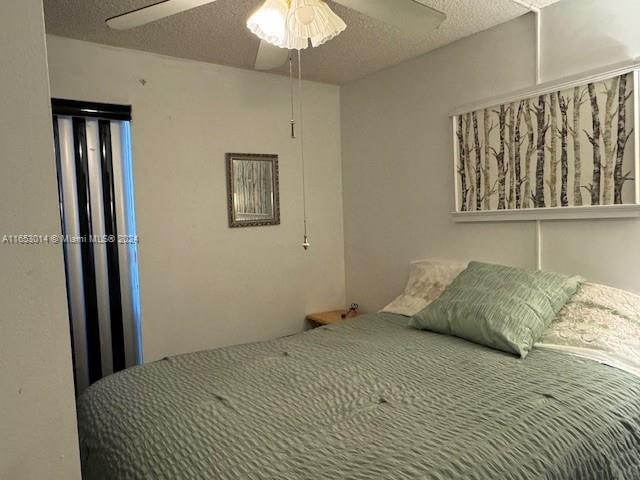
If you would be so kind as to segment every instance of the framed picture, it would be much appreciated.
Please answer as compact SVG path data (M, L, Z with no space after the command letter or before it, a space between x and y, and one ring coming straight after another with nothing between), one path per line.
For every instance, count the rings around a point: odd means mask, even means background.
M226 167L228 202L228 213L229 227L234 228L276 225L280 225L278 162L278 155L231 153L226 153Z
M570 218L603 218L639 215L637 101L638 73L635 66L574 81L542 85L533 90L462 109L452 114L453 128L455 191L455 209L453 213L455 221L486 221Z

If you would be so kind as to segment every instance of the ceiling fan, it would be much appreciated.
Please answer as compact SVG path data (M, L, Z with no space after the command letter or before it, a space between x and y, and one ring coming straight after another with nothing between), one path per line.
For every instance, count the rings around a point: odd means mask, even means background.
M323 0L266 0L262 6L247 20L247 26L260 40L255 66L255 70L270 70L281 66L288 60L290 49L302 50L310 45L316 47L335 37L345 29L346 25L329 7ZM438 27L446 18L445 14L414 0L333 0L337 3L371 17L399 28L408 33L423 35ZM212 3L217 0L165 0L154 4L107 19L106 23L110 28L121 30L138 27L206 4Z

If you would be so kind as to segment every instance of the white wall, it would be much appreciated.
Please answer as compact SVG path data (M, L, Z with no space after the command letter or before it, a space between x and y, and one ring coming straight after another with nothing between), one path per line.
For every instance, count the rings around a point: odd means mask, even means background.
M544 9L542 17L542 72L543 80L551 80L577 74L611 64L640 57L640 33L637 27L638 18L640 18L640 3L636 0L563 0Z
M0 304L2 308L0 325L0 478L15 480L55 478L70 480L80 478L73 384L62 250L59 245L18 245L0 244ZM56 172L54 159L42 5L38 0L0 2L0 127L0 144L2 148L0 183L0 235L60 233Z
M453 203L452 136L448 112L458 105L529 85L536 71L529 50L534 33L532 19L524 17L437 50L418 59L378 73L342 87L343 174L345 217L345 248L348 301L358 302L367 310L377 309L392 299L404 286L410 260L431 256L458 258L474 258L519 265L532 265L535 260L534 225L522 223L483 225L455 225L449 216ZM509 57L509 63L495 60Z
M636 0L564 0L543 10L542 23L542 73L544 82L640 56L640 30L637 25L640 14L640 3ZM596 281L640 292L640 248L635 248L640 242L640 221L634 219L620 220L563 222L546 222L543 226L543 268L567 271L576 271Z
M271 338L302 331L306 312L344 306L344 279L339 88L317 83L305 83L305 120L311 249L306 254L302 248L302 201L299 145L289 137L289 80L283 77L172 58L49 36L48 43L51 88L54 97L128 104L133 106L132 138L139 244L143 345L145 362L173 354ZM228 229L224 161L225 152L279 153L281 214L281 226L241 229Z
M342 88L342 124L347 300L359 302L368 310L378 309L403 289L410 260L433 256L484 260L532 267L536 265L536 233L534 223L453 224L449 214L453 209L452 130L448 113L459 106L532 86L535 80L535 17L531 14L454 43L411 61L348 84ZM542 80L546 81L632 58L640 54L640 30L636 25L640 6L636 0L564 0L546 10L543 16L542 42L543 46ZM640 239L640 220L606 220L583 222L543 222L543 268L567 272L578 272L593 280L640 292L640 249L629 248Z

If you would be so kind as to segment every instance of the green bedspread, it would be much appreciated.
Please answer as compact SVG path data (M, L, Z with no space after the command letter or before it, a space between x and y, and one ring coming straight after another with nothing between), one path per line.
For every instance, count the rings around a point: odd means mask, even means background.
M559 353L534 349L525 360L456 338L406 328L404 317L378 313L279 340L177 356L128 370L99 381L79 399L78 414L84 479L328 479L390 479L575 480L640 479L640 378L600 364Z

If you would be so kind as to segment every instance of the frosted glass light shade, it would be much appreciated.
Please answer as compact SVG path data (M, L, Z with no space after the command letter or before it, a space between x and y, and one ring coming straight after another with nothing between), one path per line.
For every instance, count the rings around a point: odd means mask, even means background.
M320 46L338 35L347 28L343 20L334 13L324 1L320 0L291 0L289 11L286 23L286 31L283 44L284 48L301 50L307 48L310 40L313 47Z
M248 29L261 39L271 44L284 48L284 44L287 28L286 23L289 11L288 0L266 0L262 6L248 19L247 24Z

